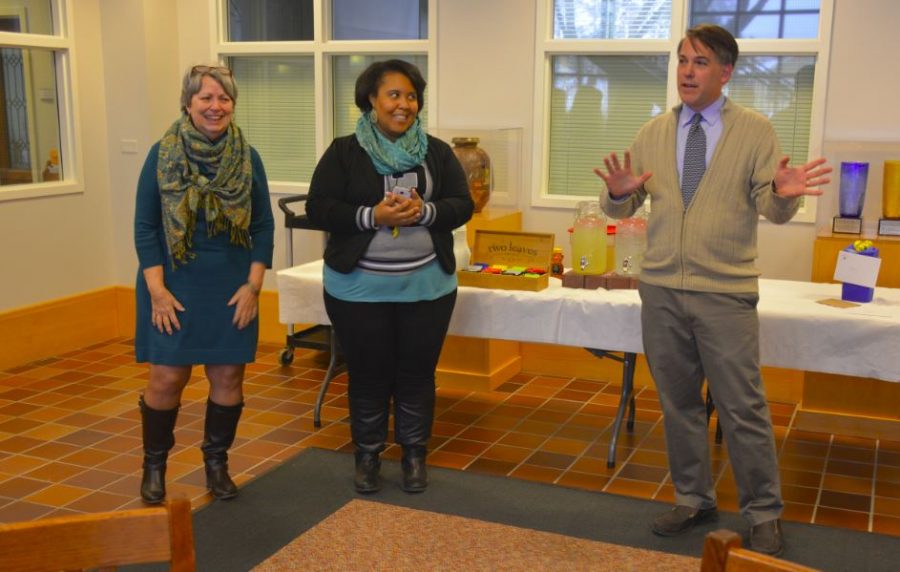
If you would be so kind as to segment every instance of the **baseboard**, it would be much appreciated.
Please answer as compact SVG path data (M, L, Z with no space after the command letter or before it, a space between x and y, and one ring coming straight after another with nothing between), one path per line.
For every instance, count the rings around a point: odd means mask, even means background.
M118 318L118 309L120 294L117 287L107 287L91 291L0 313L0 370L5 370L50 356L58 355L120 336Z
M797 411L793 428L804 431L831 433L849 436L854 436L872 439L879 439L893 441L900 441L900 419L871 416L862 416L857 414L826 411L809 410L801 408Z

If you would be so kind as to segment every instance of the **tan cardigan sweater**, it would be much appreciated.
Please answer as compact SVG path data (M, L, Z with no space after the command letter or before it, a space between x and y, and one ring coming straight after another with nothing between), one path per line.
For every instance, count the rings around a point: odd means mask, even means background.
M683 207L676 161L676 134L681 105L645 124L639 132L631 148L632 169L638 175L649 171L654 174L642 187L622 202L614 202L607 192L601 192L600 202L605 212L615 218L624 218L635 212L649 194L651 198L651 211L648 222L648 248L642 263L641 280L656 286L695 291L729 293L757 292L759 272L756 267L758 215L779 224L789 221L799 209L800 198L782 199L773 192L772 183L781 151L773 128L764 116L726 99L721 111L723 130L710 163L688 208Z

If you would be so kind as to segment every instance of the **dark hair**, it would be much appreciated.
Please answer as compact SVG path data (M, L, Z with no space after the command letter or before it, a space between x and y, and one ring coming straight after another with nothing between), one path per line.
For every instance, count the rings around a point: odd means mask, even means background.
M696 25L689 29L686 33L684 38L678 44L679 53L683 43L686 39L691 42L691 46L696 46L695 42L699 42L711 50L715 55L719 63L723 65L735 65L738 58L739 50L737 43L733 35L727 30L717 25L704 23Z
M424 105L424 93L426 82L418 68L409 62L397 59L383 61L377 61L368 66L357 78L355 89L355 102L358 108L364 113L368 112L373 108L369 98L376 96L385 74L393 72L400 73L407 77L416 91L420 113Z

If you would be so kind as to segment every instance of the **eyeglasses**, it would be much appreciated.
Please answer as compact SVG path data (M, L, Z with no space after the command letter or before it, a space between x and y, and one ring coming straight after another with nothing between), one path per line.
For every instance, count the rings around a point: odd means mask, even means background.
M207 73L215 71L224 75L231 76L232 72L228 67L220 66L196 65L191 68L191 75Z

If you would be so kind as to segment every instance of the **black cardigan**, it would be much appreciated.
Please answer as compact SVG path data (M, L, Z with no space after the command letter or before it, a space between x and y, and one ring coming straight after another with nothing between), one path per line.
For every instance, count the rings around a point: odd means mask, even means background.
M325 264L338 272L351 273L377 231L360 229L357 224L357 212L360 206L374 206L384 199L383 178L377 173L371 159L353 134L335 139L318 162L312 177L306 208L306 212L311 222L329 233L324 255ZM444 142L429 135L425 163L431 175L433 187L430 202L435 205L436 216L429 229L439 263L448 274L455 271L452 230L466 223L473 213L474 205L468 190L466 175L450 147Z

